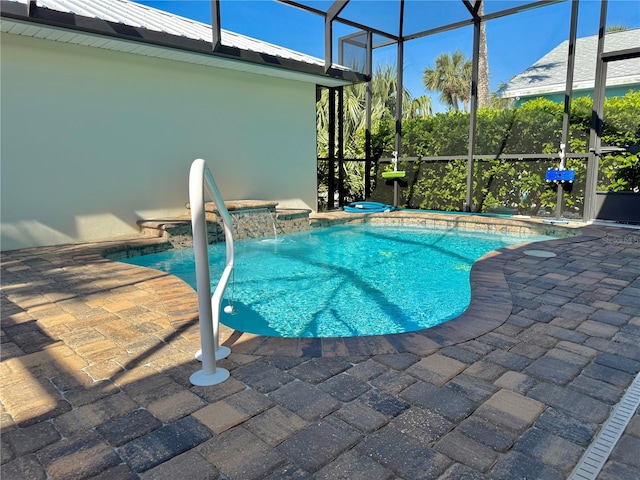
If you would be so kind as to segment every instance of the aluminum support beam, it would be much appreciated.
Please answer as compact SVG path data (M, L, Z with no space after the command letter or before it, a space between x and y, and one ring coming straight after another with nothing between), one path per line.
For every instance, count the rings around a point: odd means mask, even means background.
M485 21L506 16L533 9L565 1L566 0L543 0L529 4L526 4L481 16L481 20ZM446 25L415 33L404 37L405 41L423 37L467 26L473 24L473 18Z
M395 149L396 153L395 158L400 158L401 154L402 130L403 96L404 87L403 86L404 47L404 42L402 38L403 34L404 12L404 0L400 0L399 25L399 37L397 49L397 71L396 94L395 136ZM399 207L399 185L397 179L394 182L394 207Z
M344 187L344 87L337 87L338 99L338 174L338 183L339 207L343 207L345 194Z
M463 3L472 16L474 18L478 17L478 12L480 8L482 1L483 0L475 0L473 4L474 5L472 5L470 0L462 0Z
M33 14L37 9L37 1L35 0L28 0L26 7L27 9L27 16L31 17Z
M366 60L365 69L365 74L370 80L366 83L365 104L365 120L366 124L365 137L365 179L364 194L365 200L369 198L371 194L371 177L372 155L372 134L371 130L372 126L372 105L373 63L372 54L373 50L372 45L373 36L371 32L367 32Z
M473 52L470 106L470 119L468 145L467 172L466 195L465 202L462 211L474 211L473 198L474 160L477 117L477 101L478 79L478 71L480 47L481 19L477 16L474 20Z
M325 27L324 31L325 35L325 73L331 69L333 62L333 54L332 50L333 40L333 21L344 8L348 4L349 0L335 0L334 2L328 10L325 17Z
M327 208L330 210L334 208L335 188L335 177L334 179L335 164L336 118L335 88L328 88L328 119L329 123L328 128L328 170L327 183L328 187Z
M572 4L570 23L569 43L567 63L564 103L563 119L560 149L560 170L565 169L566 165L565 158L568 142L570 123L570 115L571 101L575 63L575 49L577 34L579 0L574 0ZM562 216L564 197L564 186L558 181L557 190L556 213L556 219L560 220Z
M601 57L605 62L624 60L640 57L640 47L631 48L622 50L607 52L603 53Z
M598 37L595 80L593 104L589 143L589 157L587 167L583 220L588 221L595 219L596 196L595 194L597 187L599 168L599 157L597 153L600 149L601 143L602 128L604 105L604 97L606 85L606 69L607 64L602 60L602 56L604 49L608 0L602 0Z
M221 30L220 7L220 0L211 0L211 6L212 28L212 50L215 51L219 50L221 43Z
M357 29L368 31L392 40L395 42L398 38L397 36L388 32L381 30L356 22L336 16L335 19L346 25L350 26ZM325 12L323 11L292 0L275 0L281 3L305 11L316 14L317 15L326 16Z

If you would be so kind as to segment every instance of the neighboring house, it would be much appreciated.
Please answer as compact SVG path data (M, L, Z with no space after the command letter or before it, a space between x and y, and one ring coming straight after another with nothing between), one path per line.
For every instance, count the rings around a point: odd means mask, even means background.
M564 101L569 40L559 45L522 73L511 79L505 89L501 91L501 98L514 98L516 106L531 99L542 97L557 102ZM575 49L575 63L573 83L573 97L589 96L593 97L597 52L598 35L594 35L577 39ZM609 63L607 69L607 85L605 93L606 97L623 95L630 91L640 91L640 57ZM640 47L640 29L630 29L623 31L606 33L604 51L614 51Z
M323 60L223 30L221 43L227 47L227 54L211 53L211 26L125 0L39 0L35 2L2 0L1 113L1 250L79 242L135 234L137 220L172 217L186 213L189 166L196 157L206 159L225 200L260 199L279 201L281 207L316 208L316 85L337 86L352 83L354 73L336 66L325 74Z

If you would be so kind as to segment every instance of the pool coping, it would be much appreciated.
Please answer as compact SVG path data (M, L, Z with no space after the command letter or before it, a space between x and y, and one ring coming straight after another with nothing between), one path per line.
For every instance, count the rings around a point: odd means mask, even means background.
M269 355L323 357L336 356L340 357L411 353L419 355L427 355L445 347L472 340L488 333L504 324L511 314L513 305L512 298L504 272L504 266L506 262L524 254L530 244L525 243L490 252L475 262L470 272L471 296L469 307L459 316L444 323L427 329L403 333L356 337L306 338L273 337L238 331L220 323L220 344L229 347L234 353L265 356ZM539 233L544 232L549 235L571 235L536 243L540 247L588 241L596 237L582 234L578 227L585 225L574 225L570 228L534 221L483 216L466 216L400 211L380 214L353 214L342 212L333 212L313 215L317 228L331 225L356 223L391 224L461 228L465 230L509 232L513 231ZM197 297L194 289L180 279L169 275L176 280L173 293L183 298L175 312L170 303L166 306L172 324L178 325L186 321L197 321L198 315ZM129 240L122 243L113 242L97 252L102 257L117 258L120 251L126 257L142 250L150 252L171 248L164 239L153 238ZM132 268L146 268L131 265ZM486 227L478 229L479 224Z

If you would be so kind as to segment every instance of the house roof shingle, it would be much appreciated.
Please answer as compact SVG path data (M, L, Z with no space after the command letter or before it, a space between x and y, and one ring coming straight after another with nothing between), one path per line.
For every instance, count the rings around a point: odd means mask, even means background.
M503 98L521 97L561 92L565 91L568 49L569 41L566 40L548 53L523 72L510 80L506 89L500 93ZM573 84L573 90L594 89L598 36L594 35L577 39L575 49L575 62ZM610 62L607 69L607 85L611 86L615 85L636 84L640 83L640 58ZM606 33L604 52L623 50L640 46L640 29L631 29L623 31Z

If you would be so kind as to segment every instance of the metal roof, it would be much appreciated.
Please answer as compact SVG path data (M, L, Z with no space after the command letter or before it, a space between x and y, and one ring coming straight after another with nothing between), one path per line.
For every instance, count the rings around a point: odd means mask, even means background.
M508 98L530 96L561 92L565 91L568 52L569 41L566 40L536 62L526 70L509 81L507 88L502 91L502 98ZM576 39L575 54L575 65L573 83L573 90L594 89L598 35L593 35ZM640 84L640 58L633 58L609 63L607 69L607 86L634 84ZM631 29L624 31L606 33L604 51L616 51L640 47L640 29Z
M135 36L128 38L115 38L103 37L88 30L84 32L72 31L64 32L66 25L44 25L37 19L42 16L19 18L8 17L5 13L7 4L21 4L26 13L28 0L3 0L2 32L10 33L131 53L224 68L318 83L329 86L343 85L351 82L336 78L327 77L311 79L308 74L262 65L253 65L240 61L211 54L212 29L209 25L128 0L37 0L36 5L52 13L61 12L77 18L91 19L134 28L138 31L157 32L155 38L167 38L166 45L153 45L137 42ZM324 60L227 30L221 30L221 43L226 46L258 55L288 61L288 65L298 64L324 68ZM190 52L167 48L173 39L190 40L189 45L196 45L201 52L210 54L205 56ZM349 74L350 70L339 65L333 65L334 69ZM280 67L284 65L271 61L271 65ZM76 22L68 28L76 27Z

